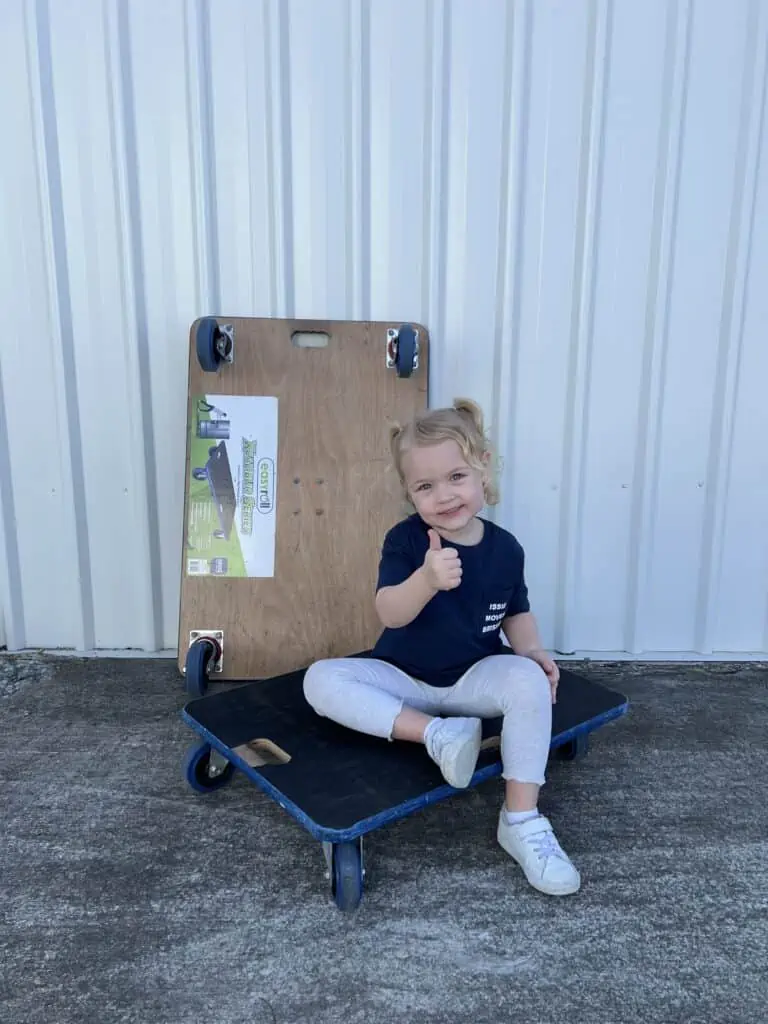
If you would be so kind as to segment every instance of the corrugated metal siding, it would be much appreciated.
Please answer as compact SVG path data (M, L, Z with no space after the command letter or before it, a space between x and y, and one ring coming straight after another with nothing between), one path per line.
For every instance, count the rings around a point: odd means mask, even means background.
M131 0L5 0L0 7L0 118L5 156L0 165L0 298L3 307L0 477L5 563L2 616L9 646L166 649L176 644L188 324L201 313L424 320L432 333L432 402L467 393L484 404L505 465L497 520L514 530L527 549L529 583L546 641L560 651L768 652L768 343L768 132L765 127L768 1L553 2L365 0Z

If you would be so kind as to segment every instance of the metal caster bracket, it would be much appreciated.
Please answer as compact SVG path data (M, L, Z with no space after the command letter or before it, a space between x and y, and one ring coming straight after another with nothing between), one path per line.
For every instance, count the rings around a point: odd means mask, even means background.
M397 355L399 339L399 329L387 329L386 358L386 366L388 369L395 368L397 364ZM412 327L415 337L415 344L413 366L414 371L419 368L419 354L420 350L418 329Z
M220 629L202 629L189 631L189 647L201 639L210 638L213 643L214 648L214 652L209 663L209 670L218 673L223 672L224 640L224 631ZM181 670L186 673L186 666Z
M214 779L221 775L226 768L229 762L217 749L211 748L207 773L210 779Z
M324 874L325 879L330 881L332 869L332 858L333 842L322 841L322 847L323 853L326 863L326 870ZM363 839L361 836L359 840L361 859L361 865L362 877L365 878L366 874L364 856L364 846Z
M230 324L218 325L216 336L215 347L223 362L232 364L234 360L234 326Z

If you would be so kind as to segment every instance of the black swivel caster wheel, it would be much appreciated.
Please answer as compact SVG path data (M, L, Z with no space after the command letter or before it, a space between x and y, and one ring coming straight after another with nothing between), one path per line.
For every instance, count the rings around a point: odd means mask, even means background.
M398 377L407 378L411 376L415 368L416 360L416 332L410 325L404 325L399 328L396 361L396 368Z
M217 653L217 648L214 642L206 638L201 638L193 643L188 649L185 661L185 687L187 694L191 697L200 697L204 695L208 686L208 672L211 661Z
M196 348L198 360L202 369L207 372L217 372L223 362L232 362L232 337L221 329L216 319L212 317L204 317L198 324L196 331Z
M234 767L231 762L223 762L222 757L212 757L212 749L209 743L202 743L194 746L188 751L184 765L184 771L185 777L190 786L198 792L207 794L221 788L231 780L234 773Z
M327 876L330 880L332 896L336 905L342 912L349 913L355 910L363 898L364 876L362 846L362 837L348 842L332 843L328 842L323 844L328 867Z

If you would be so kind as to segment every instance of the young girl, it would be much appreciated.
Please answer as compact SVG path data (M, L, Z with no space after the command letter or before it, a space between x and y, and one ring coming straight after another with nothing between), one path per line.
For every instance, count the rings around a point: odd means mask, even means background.
M552 895L571 894L579 889L580 874L560 847L548 819L537 812L538 789L544 783L551 733L551 722L559 675L556 665L541 648L537 627L529 608L522 547L510 533L477 514L498 500L491 473L491 452L484 433L482 412L471 400L456 400L452 408L432 410L391 431L392 456L404 491L416 512L390 529L383 543L375 604L384 629L369 658L325 659L312 664L305 674L304 694L317 713L352 729L388 739L422 743L450 785L465 788L473 777L481 741L481 718L504 716L500 750L507 796L499 817L497 837L501 847L519 863L532 887ZM502 654L501 629L515 654Z

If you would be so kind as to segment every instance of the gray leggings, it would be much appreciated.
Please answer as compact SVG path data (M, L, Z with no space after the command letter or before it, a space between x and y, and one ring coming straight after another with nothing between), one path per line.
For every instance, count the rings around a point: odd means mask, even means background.
M351 729L390 740L395 720L405 705L430 715L490 718L504 715L501 741L502 775L506 779L543 785L551 737L552 709L549 682L541 667L530 659L510 654L488 656L478 662L451 687L433 687L378 659L362 658L325 659L312 664L305 673L304 692L309 703L317 713Z

